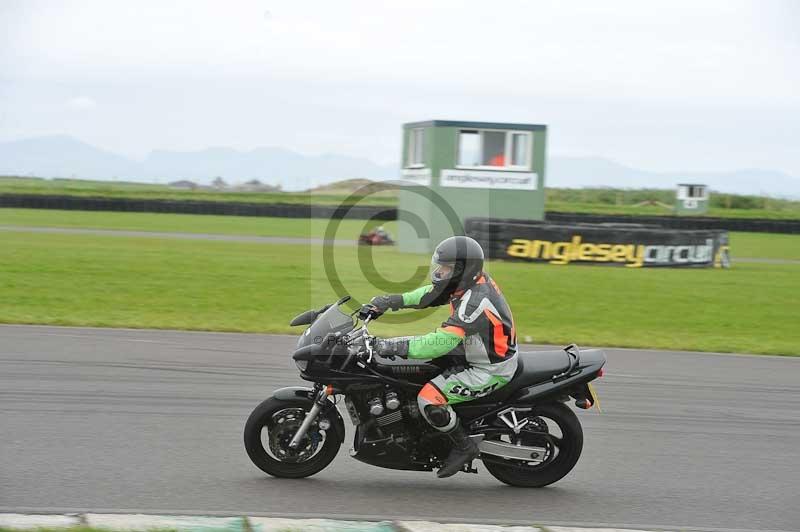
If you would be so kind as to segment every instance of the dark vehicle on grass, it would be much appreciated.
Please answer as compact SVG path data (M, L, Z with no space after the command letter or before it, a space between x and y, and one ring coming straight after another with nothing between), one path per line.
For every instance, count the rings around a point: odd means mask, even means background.
M275 477L292 478L308 477L322 470L333 460L345 438L345 425L336 405L342 396L356 431L350 456L365 463L389 469L431 471L440 466L450 450L451 440L422 419L415 397L423 385L442 370L434 361L390 360L373 355L374 338L367 329L369 318L361 322L340 308L350 297L344 297L336 303L298 315L290 325L310 325L301 336L293 357L303 379L314 383L312 387L282 387L253 410L244 429L244 442L249 457L258 468ZM576 414L564 403L573 398L577 407L590 408L598 400L589 382L601 376L606 359L602 350L580 350L573 344L561 350L520 353L519 369L510 383L484 398L453 406L480 450L479 458L492 476L513 486L542 487L559 480L575 466L583 447L583 432ZM464 471L478 472L471 464L465 464Z

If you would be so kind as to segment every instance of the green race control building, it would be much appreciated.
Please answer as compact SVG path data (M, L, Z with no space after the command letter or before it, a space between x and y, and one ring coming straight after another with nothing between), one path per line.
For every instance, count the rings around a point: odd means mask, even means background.
M401 189L399 193L398 223L398 243L401 251L430 253L439 241L460 232L466 219L476 217L542 221L544 216L547 126L535 124L449 121L435 120L403 124Z

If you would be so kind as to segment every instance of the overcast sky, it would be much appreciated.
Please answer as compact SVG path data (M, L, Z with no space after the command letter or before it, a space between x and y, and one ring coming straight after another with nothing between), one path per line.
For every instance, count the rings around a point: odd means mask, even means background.
M52 134L68 134L100 147L141 158L151 149L198 149L216 145L245 149L273 145L313 154L329 152L366 157L382 163L399 160L400 124L434 118L539 123L550 126L550 154L606 157L636 167L655 171L769 168L800 176L800 2L791 0L721 1L434 1L373 2L327 1L53 2L0 0L0 141Z

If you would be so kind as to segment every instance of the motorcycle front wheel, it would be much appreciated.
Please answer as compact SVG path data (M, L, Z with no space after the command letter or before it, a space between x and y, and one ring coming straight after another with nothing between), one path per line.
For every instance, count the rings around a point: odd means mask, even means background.
M579 420L573 411L562 403L539 405L531 412L528 424L520 436L522 445L548 448L546 460L539 464L528 464L514 460L496 459L489 457L483 461L489 473L502 482L512 486L523 487L544 487L561 479L573 469L581 454L583 443L583 433Z
M327 467L335 457L342 442L332 426L326 430L320 428L319 423L324 414L317 419L301 441L297 449L289 449L289 443L313 404L311 400L297 399L288 401L269 398L256 407L247 420L244 431L244 442L247 453L253 463L261 470L272 476L282 478L304 478L315 474ZM329 425L336 421L330 420Z

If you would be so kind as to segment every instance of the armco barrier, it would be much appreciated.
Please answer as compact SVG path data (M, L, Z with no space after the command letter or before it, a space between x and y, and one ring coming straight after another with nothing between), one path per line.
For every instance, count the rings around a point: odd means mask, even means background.
M332 205L250 203L232 202L91 197L11 194L0 194L0 207L101 211L146 212L302 218L341 218L344 213L343 207ZM718 229L732 231L800 234L800 220L786 220L661 216L641 216L555 212L546 212L546 221L557 223L622 223L655 225L666 228L698 230ZM388 206L367 206L355 205L347 213L347 218L362 219L397 220L397 208Z
M121 198L8 194L0 194L0 207L94 211L141 212L219 215L254 216L298 218L340 218L390 220L396 219L397 213L395 207L369 206L356 205L351 207L334 205L286 204L230 202Z

